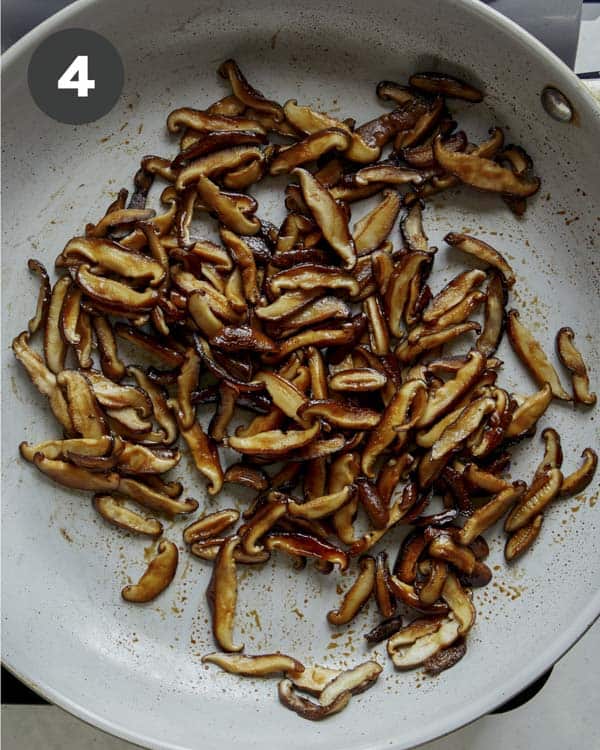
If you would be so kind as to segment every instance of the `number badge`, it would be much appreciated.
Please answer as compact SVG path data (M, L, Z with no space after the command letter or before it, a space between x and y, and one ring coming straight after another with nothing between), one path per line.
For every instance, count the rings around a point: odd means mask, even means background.
M28 81L31 94L38 107L47 115L60 122L70 124L82 124L98 120L112 109L122 92L124 80L124 71L119 53L109 40L94 31L73 28L55 33L42 42L32 56L28 71Z

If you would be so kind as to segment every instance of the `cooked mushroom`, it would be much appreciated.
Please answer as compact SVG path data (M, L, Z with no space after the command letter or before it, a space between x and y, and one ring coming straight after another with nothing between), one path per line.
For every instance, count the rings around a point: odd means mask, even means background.
M543 519L543 514L539 513L531 521L511 534L506 543L504 553L505 559L510 562L525 553L532 545L537 538L540 532Z
M505 432L506 439L517 439L529 433L534 429L537 422L547 409L553 398L552 387L546 382L541 390L526 398L517 409L513 412L511 420Z
M361 467L364 474L371 479L374 475L374 465L379 455L396 439L404 441L409 430L420 421L426 408L427 394L427 388L424 381L416 380L409 380L404 383L387 406L377 425L377 429L370 433L367 443L362 455Z
M375 597L379 611L384 618L389 618L393 616L396 610L396 602L389 584L389 579L390 573L388 563L388 557L387 552L381 551L376 558L375 584L374 589Z
M437 348L452 341L468 332L473 331L480 334L481 328L477 322L469 321L465 323L453 325L441 330L435 330L431 333L418 336L415 342L407 339L399 344L395 351L395 355L402 363L406 363L418 358L423 352Z
M47 365L50 371L56 374L60 372L64 367L67 350L67 344L63 338L61 328L61 313L64 302L71 286L71 279L67 276L63 276L57 281L52 289L44 329L44 354Z
M501 193L519 197L528 197L539 191L540 181L538 177L528 177L516 174L512 170L502 167L491 160L474 153L464 153L447 150L440 135L434 139L434 156L439 165L446 171L455 176L462 182L482 190Z
M111 495L96 494L93 499L94 506L103 518L110 523L133 533L145 535L156 538L162 534L163 528L162 524L157 519L145 517L125 507L115 498Z
M375 661L367 661L355 667L343 671L326 684L319 696L319 703L324 706L329 705L341 695L348 691L353 695L363 692L373 685L377 680L383 668Z
M216 184L204 175L200 175L196 184L199 197L224 225L236 233L244 235L254 235L260 230L260 222L248 209L244 210L236 199L236 194L231 194L221 191Z
M351 587L345 594L340 606L337 610L331 610L327 615L327 620L334 625L342 625L346 624L352 620L366 603L374 589L375 581L375 560L369 556L362 556L359 561L360 567L360 571L355 581Z
M383 197L376 207L357 222L354 228L353 237L356 251L359 256L373 251L385 241L389 235L400 210L401 200L398 193L390 190L385 192Z
M183 427L182 415L177 403L171 400L167 403L175 412L179 429L181 434L188 446L196 467L200 473L204 475L210 483L207 489L209 495L215 495L221 490L223 483L223 473L217 448L212 439L205 433L200 424L196 421L187 429Z
M585 448L582 454L583 462L580 468L579 468L572 473L564 477L561 485L560 492L560 497L567 497L575 495L581 492L586 488L593 478L598 464L598 457L596 452L590 448Z
M507 518L505 524L505 531L514 532L526 525L548 505L559 493L563 480L562 472L557 468L551 468L539 475L527 489Z
M233 631L237 599L237 578L236 563L234 553L240 542L239 536L232 536L225 540L218 552L206 594L211 613L213 634L219 647L228 652L235 652L243 650L243 645L235 645L233 639Z
M409 78L409 83L412 87L430 94L440 94L444 96L462 99L475 103L483 101L483 93L473 86L463 81L448 74L431 72L413 73Z
M281 532L279 533L269 533L265 540L265 547L268 551L281 550L288 554L303 557L309 557L332 565L337 564L341 572L348 568L348 557L344 551L329 543L309 534L297 532Z
M312 499L302 503L298 503L292 500L288 504L288 512L291 516L295 516L312 520L322 518L332 514L349 501L356 490L354 484L343 488L337 492Z
M183 534L183 538L186 544L192 544L198 541L218 536L230 527L236 523L239 518L240 514L236 509L224 509L207 515L194 522L185 528Z
M346 291L352 295L358 294L359 290L358 284L355 278L336 267L310 263L304 263L278 272L269 279L269 288L273 295L277 295L284 291L295 290L302 290L306 292L320 288ZM290 311L290 315L297 311Z
M453 564L460 571L468 574L472 574L476 561L474 554L468 547L464 547L456 543L448 532L442 532L429 543L428 551L431 556Z
M128 602L139 603L145 603L153 600L168 587L175 575L178 561L178 550L175 544L167 540L163 540L159 543L157 555L151 560L146 570L137 584L124 586L121 593L123 598Z
M41 328L45 327L47 319L49 306L51 297L51 287L48 274L43 264L39 261L35 259L28 259L28 268L39 276L40 280L40 286L37 300L35 313L28 323L28 330L31 335Z
M118 381L124 377L126 370L125 366L120 357L114 332L109 319L105 316L98 315L93 317L92 323L96 337L102 371L108 378Z
M326 706L321 705L302 697L295 692L293 688L293 682L289 679L284 679L279 682L278 687L278 694L280 702L286 707L292 710L304 719L315 721L321 720L344 709L348 703L352 694L348 691L342 693L330 704Z
M484 505L476 509L456 536L462 545L468 546L480 535L504 516L514 503L520 500L526 489L525 484L517 482L502 489Z
M520 321L518 312L513 309L507 313L507 331L510 342L516 354L530 372L537 383L540 387L547 383L551 386L553 396L568 401L572 400L571 396L565 391L560 382L559 376L538 342L524 325Z
M401 669L410 669L421 665L433 656L454 643L459 636L459 624L451 617L430 621L422 620L414 622L419 623L419 627L413 623L400 631L388 641L388 651L396 668Z
M466 653L466 640L460 639L452 645L443 649L425 660L424 665L424 669L427 674L433 676L437 676L442 672L452 667L462 659Z
M280 105L275 102L266 99L262 93L252 87L248 82L240 70L236 62L232 59L228 59L220 65L218 71L220 76L228 79L235 97L245 105L270 116L277 122L283 121L285 116L283 109Z
M329 378L328 385L330 389L337 392L360 393L377 391L384 387L388 379L386 374L380 370L368 367L362 368L353 368L338 372Z
M356 265L356 252L353 240L348 227L348 221L343 211L328 191L307 170L300 168L295 168L292 173L298 177L303 197L326 240L340 257L345 268L349 270Z
M458 631L459 635L464 636L471 628L475 622L476 612L470 597L462 587L457 577L451 571L447 576L442 591L442 598L447 602L458 625Z
M290 671L302 673L305 667L295 658L279 653L255 655L227 654L216 652L202 656L202 662L217 665L225 671L230 673L244 676L259 677L269 676L277 673Z
M269 171L271 175L287 174L300 165L317 159L332 150L345 151L351 142L349 134L340 129L330 128L315 133L293 145L283 149L278 153L270 164Z
M339 401L328 399L312 400L299 408L299 415L307 420L318 416L333 426L345 429L353 429L357 430L372 429L378 425L381 418L379 412L363 407L358 407Z
M558 355L560 360L566 369L570 371L572 382L574 399L578 403L582 403L588 405L594 405L597 399L595 393L590 392L589 385L589 377L586 365L581 354L574 344L574 333L572 329L567 327L563 327L558 332L556 338L556 346Z
M450 245L480 260L499 272L502 276L505 283L509 288L513 286L516 280L514 271L502 255L496 250L488 244L477 238L462 234L454 233L450 233L445 236L444 240Z
M388 639L400 630L403 624L403 619L401 615L396 615L380 622L364 635L365 639L370 644L375 644Z
M147 281L152 288L158 286L164 279L165 271L161 264L147 256L124 248L116 242L103 238L78 237L69 241L60 255L56 263L57 267L72 267L86 264L99 272L111 272L138 281Z
M428 606L433 605L442 595L448 574L448 566L444 561L432 559L423 561L419 566L419 572L427 577L419 588L419 598L424 605Z
M144 507L173 516L179 514L186 514L194 512L198 507L198 503L196 500L189 498L184 501L180 501L168 496L144 483L133 479L129 477L122 477L117 479L117 485L114 489L120 493L129 497Z
M190 128L203 134L218 131L238 131L265 134L265 129L254 120L237 115L227 115L204 112L185 107L171 111L167 119L168 130L172 133L178 132L184 127Z
M117 336L137 346L149 354L158 358L170 367L176 367L183 363L184 358L182 353L146 334L122 323L117 323L114 329Z
M54 481L66 487L77 489L91 490L101 492L109 492L118 491L121 481L118 474L114 472L103 474L95 473L86 469L78 467L64 461L46 458L42 453L36 453L33 457L33 462L37 469Z
M75 432L85 438L98 438L107 433L106 421L97 401L89 381L82 373L72 370L64 370L57 375L57 384L63 388L66 393L69 413Z

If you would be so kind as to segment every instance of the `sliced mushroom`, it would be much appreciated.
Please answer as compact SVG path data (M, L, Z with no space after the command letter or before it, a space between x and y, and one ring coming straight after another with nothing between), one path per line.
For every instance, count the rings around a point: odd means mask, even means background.
M312 328L326 322L330 323L335 320L342 320L347 321L351 316L351 309L347 304L337 297L332 295L327 295L310 303L297 313L288 317L280 324L272 324L271 331L280 337L292 335L302 328Z
M442 597L446 602L450 608L455 619L458 624L458 631L459 635L464 636L471 628L475 622L476 612L471 600L471 598L463 588L455 574L451 572L447 575L442 592Z
M121 593L123 598L128 602L139 603L145 603L153 600L168 587L175 575L178 561L178 550L175 544L167 540L163 540L159 543L157 555L151 560L146 570L137 584L124 586Z
M360 169L355 175L354 179L358 186L364 186L372 183L398 186L408 184L414 184L419 185L424 181L424 177L418 170L393 164L386 164L378 163Z
M401 615L395 615L381 622L365 634L365 639L370 644L376 644L388 639L400 630L403 624L403 619Z
M244 235L254 235L260 230L260 222L248 209L244 210L236 199L235 194L231 194L221 191L218 186L205 175L201 175L196 184L199 197L209 210L214 213L220 222L236 233Z
M117 485L114 489L120 493L129 497L141 505L155 511L164 513L171 516L179 514L187 514L195 511L198 507L198 503L196 500L189 498L182 502L174 499L151 487L141 482L128 477L118 478Z
M175 182L176 191L182 191L189 186L195 184L201 176L217 179L223 174L239 168L253 162L259 162L264 159L263 151L259 147L252 145L239 145L209 153L196 159L179 170Z
M70 370L64 370L57 375L57 383L64 389L67 399L69 413L75 432L85 438L99 438L108 432L105 418L99 406L89 381L81 372Z
M362 368L353 368L338 372L329 378L328 385L331 390L339 392L359 393L377 391L384 387L387 382L387 375L380 370L368 367Z
M590 392L589 385L589 377L586 365L581 354L574 344L574 333L572 329L567 327L563 327L558 332L556 338L556 346L558 355L560 360L566 369L570 371L572 382L574 399L578 403L582 403L588 405L594 405L597 399L595 393Z
M195 556L208 561L215 561L221 547L228 538L216 537L197 542L191 545L190 552ZM235 562L243 564L258 564L266 562L270 557L270 553L265 551L252 555L245 553L241 548L237 547L234 552Z
M530 372L538 385L543 386L546 382L551 386L553 396L568 401L572 400L571 396L565 391L560 382L559 376L538 342L524 325L520 321L518 312L513 309L508 312L507 319L507 333L513 349L520 359Z
M41 328L45 328L50 302L52 292L48 274L43 264L39 261L35 259L28 259L28 268L39 276L40 280L40 286L38 294L35 313L28 323L28 330L31 335Z
M71 286L71 279L67 276L63 276L57 281L52 289L46 319L44 331L44 354L47 366L51 372L58 373L63 370L68 346L62 335L61 326L61 314L63 305Z
M188 446L196 467L200 473L204 475L209 482L207 489L209 495L215 495L221 490L223 483L223 472L220 461L218 450L213 440L205 433L200 424L196 420L187 430L183 425L183 416L177 403L171 400L167 403L175 412L179 429L181 434Z
M346 624L352 620L366 603L373 591L375 583L375 560L369 556L362 556L359 561L360 567L360 571L355 581L345 594L340 606L337 610L331 610L327 615L327 620L334 625L342 625Z
M294 556L309 557L332 565L337 564L342 572L348 568L348 558L345 552L337 547L312 535L298 532L281 532L279 533L269 533L265 540L265 548L269 551L280 550Z
M503 517L514 504L522 498L526 488L524 484L518 482L502 489L484 505L476 509L457 535L458 541L465 546L470 545L475 539Z
M312 134L303 140L289 147L283 149L278 153L270 164L269 171L270 175L288 174L296 167L302 164L316 160L331 150L345 151L351 142L349 134L340 129L330 128Z
M516 174L512 170L502 167L491 160L473 153L452 152L446 149L440 135L434 139L434 156L439 165L446 171L455 176L462 182L482 190L507 194L518 197L527 197L537 192L540 186L540 180L536 177L528 177Z
M146 334L122 323L117 323L114 330L117 336L133 344L149 354L156 357L166 364L171 367L175 367L179 366L183 363L184 357L182 353Z
M220 76L229 80L234 96L245 105L270 116L277 122L281 122L286 118L282 107L274 101L267 100L262 93L257 90L250 85L234 60L228 59L220 65L218 71Z
M389 584L389 579L390 573L389 569L387 552L381 551L376 558L376 566L374 592L379 611L384 618L389 618L393 616L396 610L396 603Z
M412 87L430 94L440 94L444 96L461 99L475 103L483 101L483 93L473 86L459 79L444 73L423 72L410 75L409 82Z
M152 405L152 413L154 418L164 432L164 443L169 445L175 441L178 435L177 423L169 406L164 393L160 386L156 385L144 371L137 367L129 366L128 373L134 377L137 382L139 387L146 393L150 400Z
M295 168L292 173L298 177L303 197L326 240L340 257L346 269L351 270L356 265L356 252L353 240L348 227L348 221L343 211L328 191L308 172L301 168Z
M96 509L105 520L114 525L136 534L146 535L154 538L159 537L163 531L163 526L157 519L145 517L125 507L114 497L110 495L96 494L93 499L93 504Z
M285 291L294 290L300 290L307 292L317 289L329 289L345 291L354 296L359 293L358 283L351 275L335 267L309 263L304 263L278 272L269 279L269 288L274 295L278 295ZM296 310L287 314L291 315L300 310ZM314 301L309 299L307 303Z
M303 518L311 520L322 518L332 514L349 501L356 490L354 484L343 488L337 492L309 500L303 503L298 503L292 500L288 504L288 512L291 516Z
M319 703L324 706L330 705L334 701L341 695L347 692L353 695L363 692L373 685L377 680L383 668L375 661L367 661L353 668L345 670L326 684L319 696Z
M235 556L235 551L240 543L240 536L231 536L220 546L206 594L211 613L213 634L219 647L228 652L235 652L243 650L243 645L235 645L233 639L233 633L235 614L237 602L237 574Z
M114 332L111 324L108 318L104 316L93 316L92 323L96 338L100 358L100 362L103 373L110 379L118 381L124 377L126 370L125 366L120 357Z
M119 490L120 480L119 475L114 472L103 474L95 473L86 469L78 467L64 461L46 458L42 453L36 453L33 457L33 463L37 469L57 483L70 488L96 491L101 492L111 492Z
M495 400L488 397L481 397L467 405L461 412L456 420L446 427L431 449L431 456L433 460L445 457L460 447L461 443L474 433L488 414L495 409Z
M278 694L280 702L286 707L293 711L303 718L314 721L319 721L344 709L348 703L352 694L348 691L341 693L332 703L327 706L321 705L302 697L295 692L292 681L288 679L284 679L279 682L278 687Z
M416 380L409 380L404 383L387 406L375 430L370 434L362 456L361 465L363 473L369 478L374 478L374 465L379 455L396 439L404 440L407 433L422 417L427 402L427 387L424 381Z
M429 554L433 557L451 563L459 570L467 574L472 573L476 563L476 559L472 551L467 547L462 546L456 543L450 534L444 531L435 537L430 543L428 548Z
M416 422L416 426L422 428L430 425L451 408L478 380L485 365L485 359L481 353L471 350L464 365L458 370L454 378L449 380L430 395L423 414Z
M480 334L481 328L477 322L471 321L467 322L450 326L441 330L435 330L431 333L418 336L416 341L405 340L399 344L395 351L396 357L403 363L409 362L417 358L423 353L429 350L437 348L452 341L468 332L473 331Z
M399 194L394 191L386 191L382 199L375 208L363 217L354 227L353 237L356 251L359 256L373 251L377 248L388 238L400 210L401 202Z
M582 454L583 462L580 468L579 468L572 473L564 477L561 485L560 492L560 497L567 497L575 495L583 491L593 479L598 463L598 457L596 452L590 448L585 448Z
M285 432L278 430L271 430L247 437L232 436L225 439L225 444L243 454L259 456L264 453L273 456L282 455L307 445L317 436L320 430L320 424L316 422L312 426L304 430L292 430Z
M283 672L291 671L300 673L304 672L304 666L297 660L292 657L279 653L255 655L227 654L216 652L202 656L202 663L215 664L227 672L238 675L256 677L264 677Z
M367 531L363 536L351 543L348 554L353 557L363 554L368 551L378 543L402 518L406 511L400 499L394 503L390 509L390 514L388 523L385 529Z
M183 538L186 544L192 544L196 542L218 536L230 527L236 523L239 518L240 514L236 509L224 509L207 515L194 522L185 528L183 534Z
M397 486L400 481L410 469L414 461L413 456L408 453L404 453L398 458L394 458L387 461L381 468L378 473L376 486L378 492L384 502L389 503Z
M419 588L419 597L422 603L428 606L433 605L442 595L448 574L448 567L446 563L440 560L427 560L419 565L419 571L427 577Z
M532 482L507 518L505 524L505 531L514 532L526 525L548 505L559 494L563 480L562 472L557 468L551 468L539 475Z
M107 271L138 281L145 281L153 287L158 286L164 279L165 271L161 264L148 256L124 248L116 242L104 238L76 237L69 241L60 255L56 263L57 267L71 267L83 264L93 267L94 271L101 273Z
M507 562L511 562L515 559L523 554L530 548L537 538L540 532L543 519L543 513L537 515L527 524L511 534L506 543L504 551L504 555Z
M553 395L551 386L546 382L541 390L526 398L517 409L513 412L511 420L505 431L505 437L508 439L517 439L529 433L534 429L537 422L544 413L552 401Z
M363 309L368 321L370 343L371 349L376 356L386 356L389 352L389 342L390 336L379 298L377 295L370 295L363 303Z
M396 668L401 669L410 669L421 665L433 656L454 643L459 636L459 624L453 619L449 617L442 620L433 621L428 633L426 627L420 628L424 635L419 635L418 629L412 624L403 629L388 641L388 651ZM414 640L407 643L408 637L413 638L414 632ZM393 640L402 635L404 640ZM408 628L413 629L409 636Z
M158 292L150 287L140 292L127 285L113 279L95 275L87 264L82 264L77 267L75 278L76 282L89 297L101 303L105 303L120 309L134 310L141 313L151 310L158 303Z
M426 252L409 252L402 256L389 281L384 298L384 306L391 334L399 338L404 335L403 324L402 324L404 312L409 298L410 281L416 276L422 267L431 264L431 255Z
M269 487L269 480L266 474L256 467L250 465L246 465L242 463L238 463L229 466L224 475L224 482L228 483L238 484L252 488L260 492L263 491Z
M558 433L552 428L545 428L542 432L541 436L545 445L544 457L538 466L535 475L536 477L548 469L555 468L561 468L563 460L563 456L560 437Z
M490 276L486 292L484 328L476 343L476 348L488 358L496 351L501 339L505 323L505 308L507 300L507 290L501 274L493 272Z
M225 131L229 132L238 131L266 134L265 129L253 119L237 116L209 113L185 107L171 111L167 119L167 127L170 133L179 132L184 126L204 134L212 132Z
M488 244L477 238L463 234L455 233L449 233L444 237L445 242L463 252L476 258L495 270L500 273L505 283L509 288L513 286L516 280L514 272L512 268L503 256L496 250Z
M462 302L468 294L484 280L486 276L484 272L476 269L463 272L450 281L444 288L444 289L433 298L425 310L422 316L422 320L426 323L433 323L455 306Z

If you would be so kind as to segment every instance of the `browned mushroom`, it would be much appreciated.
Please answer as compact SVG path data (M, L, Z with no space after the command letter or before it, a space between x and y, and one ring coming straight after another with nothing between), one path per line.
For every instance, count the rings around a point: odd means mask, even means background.
M329 128L315 133L293 145L279 151L269 166L269 173L272 175L287 174L300 165L317 159L332 150L345 151L351 142L349 134L340 129Z
M35 313L28 323L28 330L31 335L41 328L45 327L46 323L51 296L51 287L48 274L43 264L39 261L35 259L28 259L28 268L39 276L40 280L40 286L38 294Z
M455 176L462 182L482 190L512 195L519 197L527 197L537 192L540 186L540 180L536 177L528 177L516 174L512 170L504 168L489 159L473 153L454 152L446 149L440 134L434 139L434 156L439 165L446 171Z
M63 369L67 351L67 343L62 337L61 313L64 302L71 286L71 279L67 276L63 276L57 281L52 289L45 322L44 333L44 354L47 366L52 373L58 373Z
M425 92L428 94L439 94L449 97L463 99L475 103L483 101L483 94L480 90L469 84L459 79L444 73L428 72L412 74L409 78L409 84L414 88Z
M240 542L239 536L231 536L220 546L206 594L211 613L213 634L219 647L225 651L230 652L242 651L243 645L234 644L233 633L235 614L237 602L237 578L236 563L234 553Z
M295 290L302 290L306 292L320 288L346 291L350 294L355 295L359 292L358 284L355 278L335 267L309 263L304 263L285 270L280 271L272 276L269 281L269 288L273 295L277 295L284 291ZM298 311L292 311L287 314L292 314Z
M137 584L124 586L121 593L123 598L128 602L139 603L145 603L154 599L167 588L175 576L178 560L178 550L175 544L167 540L163 540L159 543L157 555L151 560L146 570Z
M548 505L559 493L563 479L562 472L557 468L551 468L537 476L529 486L507 518L505 524L505 531L514 532L526 525Z
M582 403L588 405L594 405L597 399L595 393L590 392L589 385L589 377L586 365L581 354L574 344L574 333L572 329L567 327L562 327L558 332L556 338L556 346L558 355L565 368L570 371L572 382L574 399L578 403Z
M236 509L224 509L207 515L194 522L185 528L183 534L183 538L186 544L192 544L198 541L218 536L230 527L236 523L239 518L240 514Z
M283 672L291 671L300 673L304 671L304 667L299 661L292 657L279 653L255 655L225 654L216 652L202 656L202 662L217 665L225 671L230 673L244 676L263 677Z
M540 387L547 383L551 386L553 396L567 401L572 400L570 395L565 391L560 382L557 372L548 359L540 345L530 332L520 321L519 314L516 310L510 310L507 316L507 333L512 346L519 358L528 369Z
M543 514L539 513L531 521L511 534L506 543L504 551L504 555L507 562L511 562L522 555L530 548L537 538L540 532L543 519Z
M215 495L221 490L223 483L223 472L220 461L218 450L212 439L206 434L198 422L194 421L189 429L183 427L183 416L177 402L171 400L167 403L175 413L180 432L188 446L196 467L200 473L204 475L210 483L207 490L210 495Z
M598 464L598 457L596 452L590 448L585 448L582 454L583 462L580 468L579 468L572 473L564 477L560 490L560 497L567 497L578 494L586 488L593 478Z
M376 558L376 565L374 591L377 604L379 611L384 618L389 618L393 616L396 610L396 603L389 584L389 579L390 573L389 569L387 552L381 551Z
M97 401L89 381L82 373L72 370L64 370L57 375L57 383L64 389L67 399L69 413L75 432L85 438L98 438L107 433L106 421Z
M505 431L505 437L509 439L517 439L527 434L533 430L537 422L547 409L553 398L552 387L546 382L541 390L526 398L520 406L519 405L512 415L511 421Z
M156 538L162 534L163 528L162 524L157 519L145 517L125 507L115 498L111 495L105 495L99 494L94 496L93 503L96 509L104 519L110 523L133 533L145 535Z
M262 134L266 133L265 129L254 120L237 115L227 115L204 112L185 107L171 111L167 119L167 128L172 133L179 132L184 126L204 134L217 131L225 131L229 132L236 131L250 132Z
M313 558L331 564L337 564L341 572L348 568L348 557L344 551L333 545L309 534L297 532L281 532L279 533L269 533L265 540L265 548L270 551L280 550L292 555Z
M375 583L375 560L369 556L362 556L359 561L360 567L360 571L355 581L345 594L339 608L328 612L327 617L328 621L334 625L342 625L346 624L352 620L366 603L373 591Z
M353 695L363 692L372 686L377 680L383 668L375 661L369 660L353 668L344 670L326 684L319 696L319 703L324 706L328 706L340 696L347 692Z
M471 628L475 622L476 612L470 597L461 585L455 574L449 571L442 590L442 597L446 602L450 608L455 619L458 624L458 631L459 635L464 636Z
M382 199L375 208L364 216L354 227L353 237L356 251L359 256L373 251L385 241L389 235L400 210L401 200L398 193L390 190L385 192Z
M250 85L234 60L228 59L220 65L218 71L220 76L228 79L235 97L245 105L270 116L277 122L283 121L285 116L283 109L280 105L275 102L266 99L262 93L255 89Z
M417 620L399 631L388 641L388 651L396 668L401 669L411 669L424 663L433 656L454 643L459 637L459 625L451 616L443 619L437 618L433 620Z
M356 252L353 240L348 227L348 221L343 211L328 191L307 170L300 168L295 168L292 173L298 177L303 197L326 240L342 260L345 268L349 270L356 265Z
M316 703L297 694L290 679L284 679L279 682L278 687L278 694L280 702L286 707L292 710L304 719L315 721L319 721L344 709L350 700L352 694L348 691L342 692L332 703L326 706Z

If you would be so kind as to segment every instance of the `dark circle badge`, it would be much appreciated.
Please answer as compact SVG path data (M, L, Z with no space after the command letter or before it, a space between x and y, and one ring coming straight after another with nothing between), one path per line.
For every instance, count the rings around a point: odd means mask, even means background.
M112 44L100 34L86 29L72 28L55 33L43 41L32 55L28 69L28 83L31 94L38 107L49 116L60 122L70 124L81 124L95 121L109 112L117 101L123 88L124 72L120 55Z

